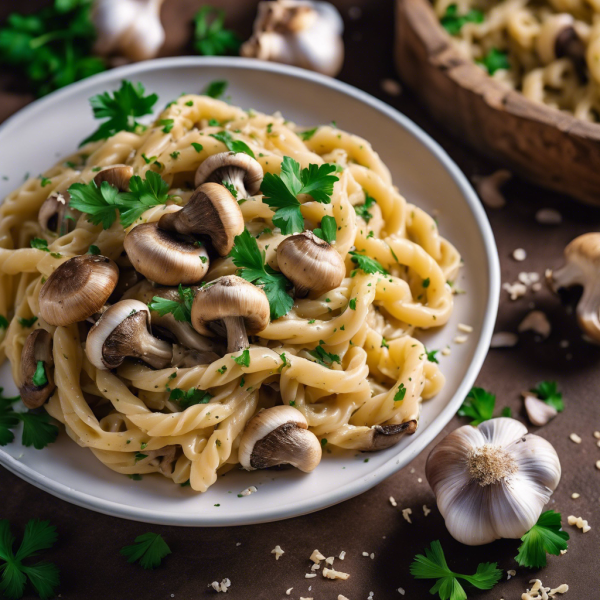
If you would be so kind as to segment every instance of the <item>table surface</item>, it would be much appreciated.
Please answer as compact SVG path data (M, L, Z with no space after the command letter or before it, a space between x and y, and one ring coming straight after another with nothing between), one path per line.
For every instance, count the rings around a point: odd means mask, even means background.
M434 539L440 539L452 570L473 573L480 561L497 561L502 570L517 569L517 576L487 592L470 591L468 596L488 600L518 600L531 579L539 577L547 585L569 584L568 599L593 600L600 598L600 471L594 466L600 455L593 432L600 429L599 374L600 349L583 341L573 315L568 315L558 299L545 289L513 302L502 292L496 331L513 331L532 307L545 311L553 327L549 339L539 342L529 333L522 334L516 348L490 350L476 384L496 393L498 409L509 405L516 417L526 422L520 392L545 379L557 380L565 398L566 410L538 432L555 446L563 467L562 480L548 507L563 513L563 523L571 535L568 554L549 558L549 566L538 571L519 568L513 559L519 542L507 539L482 547L470 548L457 543L448 535L423 472L429 448L408 466L363 495L314 514L276 523L245 527L204 529L155 526L112 518L67 504L0 468L1 518L8 518L20 532L29 518L49 519L58 528L59 542L44 556L58 566L61 573L60 598L71 600L191 600L215 594L209 583L228 577L232 583L227 598L245 600L311 599L335 600L340 593L352 600L366 600L371 591L375 600L399 598L398 587L406 589L405 599L425 599L433 582L413 580L408 568L414 556ZM514 282L521 271L542 273L561 264L563 247L575 236L599 228L600 212L514 179L505 187L506 207L488 212L500 254L503 282ZM396 77L393 61L393 2L389 0L335 0L345 20L346 60L340 79L369 92L406 114L437 140L469 177L489 173L499 167L483 160L451 138L432 122L409 91L393 97L382 91L381 80ZM162 11L168 39L162 55L189 53L190 18L202 3L198 0L167 0ZM117 551L148 530L163 534L173 552L156 571L147 572L126 562ZM316 547L327 556L347 552L345 561L336 565L352 575L347 582L305 578L311 553ZM0 71L0 121L34 99L12 73ZM227 10L230 25L244 38L248 38L257 2L225 0L212 3ZM536 223L535 212L544 207L557 208L563 215L563 225L551 227ZM565 524L567 514L586 518L593 527L587 534ZM510 257L515 248L525 248L528 257L519 263ZM437 440L466 421L455 416ZM17 3L1 2L0 23L6 15ZM413 508L413 524L402 519L401 508ZM277 563L270 551L278 544L286 551ZM33 11L49 2L29 0L25 9ZM573 431L584 440L578 446L568 439ZM426 518L421 510L424 504L434 509ZM390 505L389 496L395 497L398 507Z

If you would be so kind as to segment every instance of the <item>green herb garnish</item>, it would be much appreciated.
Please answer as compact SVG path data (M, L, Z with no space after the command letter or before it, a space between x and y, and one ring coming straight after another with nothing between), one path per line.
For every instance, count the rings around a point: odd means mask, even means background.
M120 550L120 554L126 557L129 563L139 562L140 566L145 569L152 569L158 567L161 563L162 559L172 552L164 540L161 535L149 532L135 538L135 543L124 547Z
M200 55L213 56L234 54L238 54L241 41L237 34L223 27L225 19L225 12L210 6L204 6L194 15L194 22L195 26L194 35L194 48Z

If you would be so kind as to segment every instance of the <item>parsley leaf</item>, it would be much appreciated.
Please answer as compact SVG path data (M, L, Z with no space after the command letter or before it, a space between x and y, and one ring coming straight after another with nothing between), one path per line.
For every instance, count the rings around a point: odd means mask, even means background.
M442 17L440 21L442 26L449 34L454 36L458 35L464 24L471 22L472 23L482 23L484 20L484 14L480 11L476 9L472 9L463 15L458 15L458 8L456 4L452 4L447 7L446 13Z
M405 397L406 393L406 388L404 384L405 383L400 383L400 384L397 391L394 396L394 402L403 401Z
M522 544L520 545L518 554L515 558L519 565L531 568L536 568L545 567L547 563L546 554L559 555L561 550L566 550L569 534L561 530L561 514L550 510L541 514L536 524L521 538Z
M94 255L94 256L102 254L101 253L100 249L98 246L94 245L90 245L87 254Z
M236 153L245 153L249 155L253 158L256 158L253 152L246 143L240 140L235 140L231 135L229 131L223 131L213 134L208 134L212 137L223 143L229 151Z
M162 559L172 552L160 534L149 532L136 537L134 544L123 547L119 553L126 557L129 563L133 563L139 561L140 566L145 569L152 569L158 567L161 563Z
M194 16L195 29L194 34L194 48L199 54L210 56L233 54L238 54L241 41L235 32L223 28L225 17L225 12L209 6L203 6Z
M159 98L156 94L145 95L145 87L140 83L133 83L124 79L119 90L114 91L112 95L107 92L91 97L90 101L93 111L94 117L98 119L106 119L95 132L82 141L80 145L93 141L106 139L121 131L135 132L142 127L135 118L152 113L152 108Z
M496 48L491 48L489 52L482 58L484 59L476 61L476 62L485 68L491 76L497 71L503 69L507 70L510 68L510 64L507 53L499 50Z
M30 244L31 248L37 249L41 250L45 252L50 252L47 240L40 238L34 237L34 238L30 240Z
M237 199L238 193L234 186L229 182L228 182L224 180L223 179L222 184L232 195L235 199Z
M166 134L170 133L174 125L174 119L162 119L158 121L158 125L163 127L162 132Z
M355 205L354 208L356 215L364 219L367 225L373 216L368 210L372 205L376 203L376 200L365 192L365 201L363 205Z
M557 384L555 381L541 381L536 387L531 389L531 391L537 394L538 398L542 400L549 405L555 408L558 412L562 412L564 409L564 403L562 399L562 393L558 391Z
M9 325L9 323L6 317L2 315L0 315L0 329L7 329Z
M203 146L201 144L194 142L191 143L191 144L194 149L195 149L197 153L199 153L203 150Z
M152 300L148 305L150 310L158 312L160 316L164 316L170 313L178 321L191 323L191 310L194 298L193 290L189 287L183 287L180 283L178 290L180 301L163 298L155 295Z
M498 582L502 575L502 571L497 568L497 563L479 563L476 573L470 576L452 572L448 566L440 542L436 540L431 543L429 548L425 548L425 555L417 555L410 567L411 574L417 579L437 579L436 584L429 590L432 595L438 593L441 600L466 600L467 596L458 579L463 579L478 589L489 590Z
M337 223L334 217L330 216L324 216L321 222L321 227L313 230L313 233L318 237L325 240L329 243L336 241L337 235Z
M55 565L51 563L39 562L31 564L24 564L24 561L37 555L39 551L51 548L57 540L56 528L47 521L31 520L26 525L22 541L16 553L13 552L14 539L10 530L10 524L8 520L0 520L0 591L3 597L14 599L24 596L27 580L43 600L54 597L54 590L59 583L59 572Z
M48 382L44 365L44 361L38 360L35 372L32 378L33 385L37 387L41 387L45 386Z
M131 178L129 184L130 192L120 193L118 198L119 210L121 215L120 220L123 227L127 228L140 218L143 213L148 209L155 206L166 203L169 198L168 194L169 184L163 180L159 174L152 171L146 171L145 181L136 175Z
M315 127L315 128L307 130L300 132L299 131L297 135L304 141L307 141L311 139L314 135L318 129L318 127Z
M110 184L106 180L102 182L99 188L94 180L87 184L79 183L75 183L70 186L68 190L70 197L69 206L89 215L87 220L93 224L98 225L102 224L103 229L109 229L116 219L117 213L117 198L119 194L118 189Z
M246 280L262 288L270 303L271 320L275 320L287 314L293 305L293 299L287 292L292 286L288 279L282 274L264 263L264 255L259 249L256 239L246 230L236 237L234 246L230 254L234 264L241 269L238 274Z
M215 80L210 83L206 88L202 94L216 99L221 98L224 94L228 86L228 82L225 80Z
M428 351L425 347L425 352L427 356L427 360L434 363L439 364L439 362L437 358L436 359L436 354L439 353L439 350L434 350Z
M250 363L250 356L249 349L247 348L243 350L243 352L238 356L232 356L233 360L240 366L245 367L249 367Z
M176 388L171 391L169 399L178 403L183 411L191 406L201 404L205 404L209 403L213 396L209 393L203 390L195 388L192 388L186 391L179 388Z
M371 274L379 273L382 274L389 274L378 261L374 259L354 251L350 251L351 259L356 265L366 273Z
M321 365L330 368L334 362L341 364L341 361L339 355L332 354L324 350L323 345L326 343L321 339L318 346L313 350L307 352Z
M24 328L29 328L33 326L38 319L38 317L34 317L28 318L19 317L18 320L19 324Z
M472 419L470 424L475 426L492 418L495 405L496 396L482 388L473 387L467 396L458 412L458 416L466 416Z
M300 170L300 163L285 155L282 162L280 175L266 173L263 179L261 190L263 194L263 201L270 207L277 210L272 220L275 226L279 227L284 235L304 231L304 221L300 209L301 205L296 196L302 194L308 194L318 203L330 204L334 185L338 178L330 174L336 171L335 166L326 163L322 165L311 164L306 168Z

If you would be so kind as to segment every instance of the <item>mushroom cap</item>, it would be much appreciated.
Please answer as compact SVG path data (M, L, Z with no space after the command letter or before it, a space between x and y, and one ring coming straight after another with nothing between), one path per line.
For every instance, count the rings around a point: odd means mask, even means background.
M197 243L182 240L174 235L159 228L157 222L136 225L126 236L124 242L124 248L134 268L149 279L163 285L193 284L202 280L209 268L209 261L206 249Z
M280 243L277 249L277 255L278 267L284 275L294 283L297 297L304 297L310 290L319 295L337 287L341 284L346 274L346 270L343 259L335 249L327 242L316 236L310 231L306 231L288 237Z
M129 187L129 182L133 174L133 168L128 165L114 165L103 169L96 174L93 180L99 188L103 182L105 181L114 186L120 191L128 191Z
M130 299L121 301L108 308L90 330L87 337L85 350L88 358L95 367L101 370L105 370L117 367L123 362L135 340L142 332L150 333L150 311L146 305L136 300ZM129 317L137 317L130 320Z
M221 152L210 156L200 164L195 175L195 186L197 187L206 182L215 182L220 184L224 180L238 188L234 179L241 177L243 182L241 192L245 190L246 194L251 196L258 193L263 179L263 169L259 162L246 153Z
M191 312L192 326L201 334L211 334L206 325L212 322L234 317L239 317L244 319L247 334L252 335L257 333L266 328L269 322L270 312L269 302L263 290L235 275L228 275L219 278L200 288L194 299Z
M157 223L160 228L185 234L206 235L210 237L213 246L220 256L225 256L229 254L234 244L235 237L244 232L244 219L237 201L226 187L217 183L204 183L197 188L186 205L181 210L163 215Z
M39 298L40 313L43 319L52 326L63 326L82 321L99 311L104 305L113 291L118 281L119 273L117 265L109 258L99 255L82 255L71 258L60 265L50 276L41 288Z
M43 405L53 393L56 388L51 367L54 365L52 352L53 338L49 332L41 328L33 331L29 334L22 349L21 360L21 375L23 382L19 390L23 404L29 409L34 409ZM37 368L38 361L43 361L47 382L44 386L36 386L32 381Z
M568 28L572 28L574 20L571 14L565 13L549 15L544 21L541 26L540 32L536 40L536 50L541 61L546 65L557 59L557 42L561 32Z
M396 424L376 425L372 427L368 437L365 441L369 442L359 449L362 451L376 451L388 448L398 443L403 436L415 433L417 426L417 420L411 420L406 422Z
M317 437L308 430L308 424L306 419L300 411L287 405L278 405L261 411L252 417L247 424L240 440L239 453L239 460L242 466L248 470L267 468L282 464L290 464L305 472L311 472L320 462L322 455L321 445Z

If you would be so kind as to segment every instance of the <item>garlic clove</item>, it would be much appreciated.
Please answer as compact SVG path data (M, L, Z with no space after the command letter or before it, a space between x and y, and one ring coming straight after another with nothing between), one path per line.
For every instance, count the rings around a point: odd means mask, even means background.
M541 427L545 425L558 414L556 409L538 398L530 394L527 394L524 399L524 405L529 420L533 425Z

